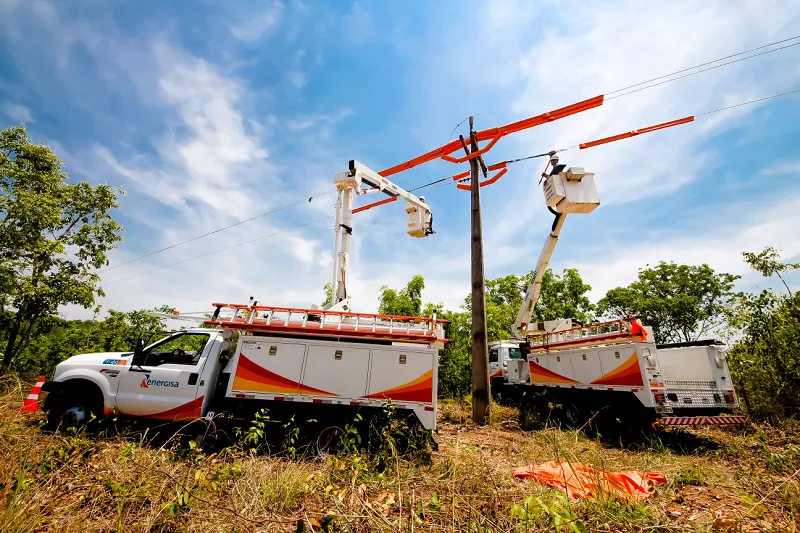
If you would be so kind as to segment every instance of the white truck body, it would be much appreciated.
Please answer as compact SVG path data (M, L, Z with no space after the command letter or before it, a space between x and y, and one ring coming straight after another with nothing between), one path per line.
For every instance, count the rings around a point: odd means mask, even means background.
M557 329L534 337L535 341L522 344L523 352L528 352L525 359L513 358L500 361L492 385L512 396L521 388L536 387L545 391L560 402L572 405L584 414L606 407L621 410L635 409L654 421L666 425L722 424L743 422L745 418L725 414L738 407L722 344L712 341L704 341L659 345L646 341L653 336L649 327L635 327L638 322L629 320L565 329ZM497 344L500 358L513 354L510 340Z
M44 388L56 393L70 386L75 394L95 386L102 395L103 412L107 415L116 414L165 420L185 420L209 416L214 406L248 403L266 406L278 402L298 402L346 406L350 408L382 408L390 400L399 411L413 412L425 429L436 429L436 410L437 350L420 344L384 342L349 342L330 338L324 339L253 335L240 335L233 355L225 364L220 357L228 346L229 330L199 328L180 331L144 348L142 365L133 365L133 353L98 353L73 356L57 366L53 380ZM186 346L196 346L197 350L185 350Z

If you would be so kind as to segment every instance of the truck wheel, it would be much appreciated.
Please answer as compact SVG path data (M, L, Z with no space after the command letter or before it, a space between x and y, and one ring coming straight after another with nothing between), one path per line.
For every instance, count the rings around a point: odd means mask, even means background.
M579 428L585 423L583 410L576 404L572 403L563 403L562 417L561 417L568 427Z
M501 405L505 405L507 401L507 396L504 382L499 379L495 379L491 384L491 390L493 401Z
M316 449L318 456L322 456L329 455L336 450L340 443L341 438L344 434L344 430L337 426L329 426L321 431L316 442Z
M97 406L92 403L91 399L78 397L70 399L62 398L58 405L49 411L48 416L48 423L52 429L67 429L71 427L79 428L89 423L100 410Z
M47 399L48 419L48 426L53 430L58 429L79 428L85 426L103 414L102 393L81 386L81 391L75 386L66 389L58 393L57 397Z

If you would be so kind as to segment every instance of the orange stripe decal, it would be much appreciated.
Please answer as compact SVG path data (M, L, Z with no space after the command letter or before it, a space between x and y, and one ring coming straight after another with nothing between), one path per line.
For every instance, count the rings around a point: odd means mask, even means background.
M152 418L164 420L182 420L196 418L200 417L204 396L200 396L189 402L168 410L147 415L142 415L148 418Z
M568 384L580 384L580 382L571 379L551 371L548 369L536 363L529 361L530 374L532 382L559 383Z
M244 354L240 354L233 386L234 390L249 390L261 392L275 392L293 394L308 394L334 396L336 394L304 385L268 370L248 359Z
M432 389L433 382L432 378L433 370L429 370L414 380L405 384L382 391L364 396L364 398L376 398L420 402L431 402L433 394Z
M634 354L618 367L593 381L592 384L607 385L620 385L643 386L643 381L637 355L635 351Z

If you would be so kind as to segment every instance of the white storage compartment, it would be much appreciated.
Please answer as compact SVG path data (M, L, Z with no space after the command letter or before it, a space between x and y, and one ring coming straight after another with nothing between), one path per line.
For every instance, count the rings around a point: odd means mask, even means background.
M324 391L334 395L354 399L365 395L369 364L370 348L357 348L342 344L313 344L309 346L306 363L302 378L302 386L312 389ZM315 394L310 391L305 394Z
M271 340L255 340L251 337L241 337L236 370L230 389L235 392L257 392L283 394L297 394L306 348L306 344L282 342Z

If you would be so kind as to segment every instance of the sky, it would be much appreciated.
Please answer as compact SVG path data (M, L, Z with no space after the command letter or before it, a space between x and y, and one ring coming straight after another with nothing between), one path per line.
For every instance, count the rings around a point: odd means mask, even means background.
M333 175L355 159L378 171L408 160L466 132L465 118L475 114L478 129L516 121L671 72L796 35L800 26L800 3L780 0L687 2L455 1L372 2L83 0L0 0L0 127L24 123L32 139L52 146L72 179L121 186L126 193L113 217L125 227L124 239L101 274L106 296L97 301L105 309L129 310L171 305L184 312L208 311L212 302L244 303L252 296L266 305L306 307L323 302L323 287L332 274L334 194L308 198L332 190ZM800 93L701 117L693 123L586 150L571 149L561 154L561 162L594 171L602 205L591 214L569 216L550 267L579 269L596 301L609 289L633 282L639 269L663 260L711 267L743 276L737 287L753 292L778 284L749 271L740 253L778 246L785 260L800 260ZM800 88L800 45L607 101L603 106L502 139L485 158L487 163L522 157L754 99ZM424 299L458 309L470 289L470 195L450 185L423 191L433 211L435 235L419 240L406 235L404 206L398 202L355 215L348 287L354 311L375 312L381 286L400 288L416 273L425 276ZM551 223L538 182L545 161L536 159L510 166L507 176L482 190L485 266L487 278L532 270ZM390 178L409 189L469 168L438 160ZM295 206L132 262L143 255L289 204ZM65 307L68 318L88 317L92 311ZM356 206L376 199L357 197Z

